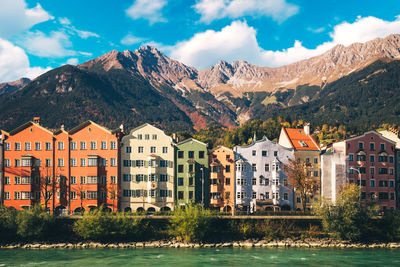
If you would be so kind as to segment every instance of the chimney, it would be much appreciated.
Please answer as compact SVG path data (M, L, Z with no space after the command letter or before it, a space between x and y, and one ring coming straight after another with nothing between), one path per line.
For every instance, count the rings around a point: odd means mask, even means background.
M39 124L40 124L40 117L34 117L33 120L34 123Z
M175 143L179 143L178 142L177 134L176 133L172 133L172 138Z
M62 128L60 129L64 131L65 129L65 128L64 124L62 124L60 128Z
M120 128L121 132L124 132L124 125L122 123L119 128Z
M310 123L305 123L304 127L304 131L307 136L310 135Z

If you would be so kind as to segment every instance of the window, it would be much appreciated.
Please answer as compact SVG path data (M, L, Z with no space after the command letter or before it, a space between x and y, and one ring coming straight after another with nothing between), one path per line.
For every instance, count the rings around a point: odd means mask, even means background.
M370 143L370 151L374 151L375 149L375 144L374 143Z
M252 193L252 198L255 199L256 199L257 195L257 194L254 190Z
M183 173L183 170L184 166L182 165L178 165L178 173Z
M391 192L390 195L390 200L394 200L395 198L395 193Z
M262 153L262 157L267 157L267 151L263 150Z
M268 186L269 184L269 179L265 179L265 185Z
M86 142L82 141L80 143L80 149L82 150L86 150Z
M183 186L183 178L178 178L178 186Z
M31 149L31 143L29 142L25 142L25 149L26 151L30 151Z
M253 163L252 166L252 171L257 171L256 164Z
M363 149L364 147L364 143L362 142L358 142L358 147L359 149Z
M101 158L100 162L100 166L105 167L107 166L107 159L105 158Z
M70 184L76 184L76 176L71 176L70 179Z
M188 151L188 158L194 158L194 151Z
M84 167L85 165L86 167L86 159L85 158L81 158L80 161L80 166Z
M204 158L205 156L205 152L203 151L199 151L199 158Z
M111 158L110 161L110 166L114 166L113 167L117 166L117 163L116 158Z
M76 199L77 193L76 195L76 191L71 191L70 194L70 198L72 199Z
M386 168L379 168L379 174L387 174L388 173L388 169Z
M112 150L116 150L117 149L117 145L116 141L111 141L110 144L110 149Z
M370 169L370 174L373 175L375 174L375 169L376 168L372 167Z
M381 180L383 181L379 181L379 187L388 187L388 181L387 181Z
M77 162L75 158L71 158L70 163L71 167L76 167L77 166Z
M178 151L178 158L184 158L184 152L182 151Z
M26 185L31 184L31 177L29 176L22 176L21 179L21 184L22 184Z
M394 175L394 169L393 168L389 168L389 175Z
M164 146L162 149L162 153L166 154L167 152L168 154L168 147Z
M226 173L230 173L230 165L226 165L225 167L225 171Z
M284 179L283 181L283 185L287 187L288 186L288 182L287 179Z
M157 134L152 134L152 140L157 140Z
M349 161L353 161L354 159L354 158L353 154L349 154Z
M182 191L178 191L178 199L182 200L183 198L184 200L184 192Z
M357 168L360 173L361 174L365 174L366 172L366 167L359 167Z
M288 200L288 193L284 193L284 200Z
M318 176L318 171L314 171L313 174L314 177L318 177L319 175Z
M349 167L349 174L353 174L354 172L354 171L353 167Z
M17 142L13 145L15 145L15 149L16 151L20 151L21 149L21 144L18 142Z
M389 163L393 163L394 161L394 157L393 156L389 156Z
M252 150L252 156L256 156L256 150Z
M60 158L58 160L58 166L60 167L64 167L64 159Z
M102 175L100 180L101 184L105 184L103 185L107 184L107 177L103 175L103 177Z
M303 140L299 140L298 143L303 147L308 147L308 146Z
M126 149L126 153L128 153L128 154L132 152L132 148L129 146L127 146Z
M80 199L86 199L86 192L84 191L80 191Z
M225 180L225 184L228 185L230 185L230 178L226 178Z
M387 192L379 192L379 200L388 200L389 198L389 196Z
M70 145L70 149L72 150L76 150L77 149L76 142L71 142Z
M391 180L389 182L389 187L394 187L394 182L395 181Z
M379 155L378 160L380 162L387 162L388 161L388 157L385 155Z
M370 187L375 187L375 180L370 180Z
M374 155L370 155L370 162L372 162L370 163L375 162L375 156Z
M52 165L52 160L50 159L45 159L45 167L51 167Z
M136 160L136 166L139 167L144 167L144 160Z
M101 150L106 150L107 148L107 142L105 141L101 141Z
M126 182L130 182L132 179L132 175L130 174L123 174L123 181Z
M9 185L10 183L10 177L9 176L5 176L4 179L4 183L5 185Z
M96 191L87 191L87 199L96 199L98 198L97 195L98 192Z
M156 153L156 147L152 146L150 148L150 153Z
M159 177L159 181L162 182L167 182L168 180L168 175L166 174L160 174Z
M9 200L10 198L10 192L4 192L4 198L5 200Z
M274 151L274 156L277 157L278 155L278 151Z
M87 184L97 184L98 182L98 177L96 176L88 176L87 179Z
M137 140L142 140L143 139L142 134L138 134L137 138L139 139Z
M144 147L143 146L139 146L138 149L138 153L143 153L144 151Z
M316 156L314 159L314 164L318 164L318 158Z
M193 200L194 196L194 195L193 191L189 191L189 200Z
M41 160L39 159L35 159L35 166L40 167L41 165Z
M256 178L252 178L252 185L256 185L257 183L256 184L257 179Z
M4 159L4 166L6 167L10 167L10 159Z
M98 166L97 159L96 157L89 157L88 160L88 166L92 167L97 166Z
M14 192L14 199L17 200L21 199L21 196L20 192Z
M116 184L116 176L111 176L110 178L111 184Z
M97 142L93 141L90 142L91 150L96 150L97 148Z
M21 199L23 200L27 200L31 199L31 192L21 192Z
M193 164L189 164L188 168L189 166L189 173L192 173L194 170L194 165Z
M381 151L385 151L385 144L380 144L380 147Z
M35 142L35 149L36 151L40 151L41 149L41 143L39 142Z
M150 139L150 135L149 134L145 134L145 140L149 140Z
M6 151L10 151L11 150L11 146L9 142L5 142L4 145L5 152Z
M157 175L155 174L150 174L149 177L149 181L152 182L156 182L157 180Z
M269 199L270 197L270 193L269 192L265 192L265 199Z
M167 196L168 198L168 190L165 190L161 189L159 193L160 197L166 198Z
M57 143L58 145L58 150L64 150L64 142L59 142Z
M136 176L136 182L140 182L147 181L147 176L148 175L138 174Z

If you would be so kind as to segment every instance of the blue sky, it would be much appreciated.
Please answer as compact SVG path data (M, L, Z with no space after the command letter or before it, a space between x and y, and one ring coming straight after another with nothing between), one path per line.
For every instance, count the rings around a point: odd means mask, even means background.
M33 78L50 69L66 64L79 64L115 49L120 51L136 49L142 45L153 45L169 56L191 66L203 69L215 64L219 60L245 60L256 65L273 67L287 64L323 53L337 44L349 45L355 42L364 42L379 37L384 37L392 33L400 33L400 4L398 0L363 1L319 0L140 0L0 0L0 82L15 80L24 76Z

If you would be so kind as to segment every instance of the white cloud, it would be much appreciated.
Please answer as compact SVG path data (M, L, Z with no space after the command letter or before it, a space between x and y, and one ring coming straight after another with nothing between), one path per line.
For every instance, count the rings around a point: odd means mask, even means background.
M0 0L0 37L6 38L19 33L26 30L39 23L53 19L51 15L42 8L40 4L38 4L34 7L29 9L26 4L25 0Z
M166 22L166 20L162 15L161 11L166 4L167 6L167 0L135 0L135 2L126 10L126 14L131 18L135 20L138 19L144 19L148 20L151 24L158 22Z
M68 18L64 17L63 18L59 18L59 22L63 25L71 25L71 22Z
M72 46L72 44L69 39L69 36L63 32L52 32L48 35L47 35L39 31L34 32L30 32L23 38L22 45L24 46L28 53L40 57L57 58L61 57L72 56L76 54L76 52L67 48Z
M194 5L194 9L201 15L200 21L208 23L214 20L227 17L230 18L239 18L245 16L261 17L262 16L272 17L275 21L282 22L288 18L298 13L299 11L299 7L293 4L287 3L286 0L200 0Z
M67 60L67 64L73 65L77 65L79 61L78 58L71 58Z
M170 56L188 65L203 69L215 64L219 60L225 60L229 62L236 60L245 60L256 65L273 67L280 66L292 63L308 58L319 55L339 44L347 46L356 42L365 42L379 37L382 38L390 34L400 34L400 15L393 21L385 21L381 19L373 17L358 18L354 23L344 22L334 27L333 32L330 33L331 40L319 45L315 49L310 49L303 46L301 41L295 40L293 47L279 51L265 50L259 46L256 36L256 30L252 27L248 26L246 22L234 21L229 25L221 29L221 31L208 30L204 32L195 34L191 39L177 43L171 50Z
M94 37L98 38L101 37L97 34L93 32L80 30L75 27L71 25L71 21L67 18L65 17L63 18L59 18L59 22L63 25L65 29L67 29L69 34L73 35L77 34L80 38L84 39L88 39L90 37Z
M146 40L145 38L137 37L130 33L121 39L120 43L124 45L131 45L135 44L140 43Z
M22 77L27 77L32 79L49 70L51 68L30 67L30 65L28 57L23 49L17 46L14 46L10 41L4 40L0 38L0 82L4 82L16 80Z

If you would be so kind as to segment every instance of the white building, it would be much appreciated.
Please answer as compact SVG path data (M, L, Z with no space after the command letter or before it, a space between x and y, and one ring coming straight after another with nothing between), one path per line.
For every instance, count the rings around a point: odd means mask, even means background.
M291 210L293 207L293 191L287 180L287 176L283 171L283 166L289 162L289 159L294 159L294 150L286 148L264 137L264 138L249 145L244 147L238 146L234 148L235 155L236 171L235 181L236 187L236 203L239 209L254 211L261 210Z

